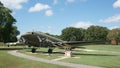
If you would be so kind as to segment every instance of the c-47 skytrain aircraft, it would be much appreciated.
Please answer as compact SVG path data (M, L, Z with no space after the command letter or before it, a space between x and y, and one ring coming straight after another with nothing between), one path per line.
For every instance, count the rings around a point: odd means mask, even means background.
M54 47L63 48L65 49L65 56L70 57L72 56L72 49L77 47L80 46L91 43L95 43L97 42L83 41L63 41L59 39L46 34L41 32L27 32L26 34L22 35L20 39L22 43L23 43L29 46L38 47L49 47L48 52L50 51L51 53ZM36 51L36 48L31 49L35 51Z

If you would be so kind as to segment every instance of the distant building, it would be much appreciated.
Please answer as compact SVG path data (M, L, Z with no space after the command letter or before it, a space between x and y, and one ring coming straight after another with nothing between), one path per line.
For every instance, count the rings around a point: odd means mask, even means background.
M111 44L114 45L118 45L120 42L119 42L115 40L111 40Z

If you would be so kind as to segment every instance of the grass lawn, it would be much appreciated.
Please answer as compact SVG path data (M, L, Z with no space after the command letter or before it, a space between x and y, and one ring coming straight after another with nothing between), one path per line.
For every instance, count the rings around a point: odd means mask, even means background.
M9 50L4 50L3 48L5 48L0 46L0 48L2 48L2 50L0 50L0 68L67 68L69 67L62 66L51 64L41 62L29 60L21 58L14 56L11 55L6 52ZM9 47L12 48L14 47ZM15 46L15 48L16 48L16 47Z
M77 57L81 57L79 58L69 58L61 60L61 61L75 63L79 64L83 64L92 65L99 66L107 68L120 68L120 54L115 54L111 53L111 51L116 52L120 52L120 46L118 45L90 45L88 46L82 46L85 47L87 49L99 50L104 51L110 51L109 53L105 52L92 52L78 51L80 50L73 51L74 56ZM36 51L41 52L37 54L27 53L31 51L29 49L27 50L22 50L21 52L31 55L47 59L52 59L59 58L59 56L64 56L64 54L58 54L60 53L54 54L53 53L51 57L48 57L48 55L41 54L42 50L43 52L47 52L47 50L48 48L41 48ZM60 51L64 52L64 50L58 49L57 48L53 51Z
M81 58L70 58L62 60L62 61L69 62L73 63L82 64L92 65L99 66L107 68L120 68L120 55L110 54L105 53L93 52L74 52L74 56L79 57Z
M111 51L115 52L120 52L120 46L120 45L91 45L89 46L82 46L85 47L87 49L99 50L102 51L102 50L105 51L110 51L109 53L105 52L88 52L82 51L76 50L78 51L73 51L74 56L80 57L81 58L76 58L68 59L70 58L66 59L65 59L61 61L69 62L73 63L82 64L92 65L99 66L107 68L120 68L120 53L119 54L115 54L111 53Z
M37 49L36 53L32 54L34 53L31 53L31 49L20 50L19 52L29 55L31 55L42 58L51 60L54 59L59 58L64 55L64 50L63 50L56 48L54 49L54 53L53 54L49 56L47 52L48 50L48 48L39 48L41 49Z
M81 47L85 47L87 49L94 49L92 50L96 49L94 50L100 50L111 51L120 52L120 45L88 45L84 46Z
M73 51L74 56L77 57L81 57L79 58L67 58L60 61L75 63L79 64L83 64L92 65L99 66L107 68L120 68L120 54L114 54L110 52L113 51L114 52L120 52L120 45L89 45L87 46L81 46L84 47L87 49L97 50L104 51L111 51L109 52L108 53L106 52L88 52L77 50ZM1 57L2 55L8 55L6 52L7 51L0 51L1 54L0 55L0 68L6 68L8 67L4 67L7 66L9 67L7 68L11 68L9 66L12 68L13 68L15 67L13 66L17 66L14 68L35 68L34 67L36 68L42 66L44 67L42 68L48 68L44 66L46 66L46 63L42 63L34 61L32 61L24 59L23 59L16 57L10 55L5 57L5 56L3 58L8 58L4 60ZM64 56L63 51L64 53L64 50L55 48L54 52L55 51L56 52L60 52L61 53L56 53L51 55L50 58L47 54L46 56L48 48L39 48L41 49L37 49L37 54L33 54L30 52L31 50L32 49L28 49L20 50L20 52L30 55L31 55L42 58L46 59L50 59L50 60L58 58L60 58L60 56ZM60 67L59 65L58 67L55 65L47 64L47 66L50 65L49 67L50 68L50 66L56 68ZM19 47L14 47L16 48L21 48ZM12 63L13 63L13 65L9 65ZM30 65L29 61L30 62L32 63ZM9 60L10 62L7 62ZM4 62L4 64L1 63ZM12 48L13 48L13 47L9 47ZM7 63L5 63L6 61ZM37 67L35 67L36 65ZM29 66L31 67L28 67Z

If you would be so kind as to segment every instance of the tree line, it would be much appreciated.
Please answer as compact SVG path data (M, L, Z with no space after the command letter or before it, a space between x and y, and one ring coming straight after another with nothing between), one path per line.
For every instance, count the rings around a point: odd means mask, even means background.
M20 33L17 29L18 28L14 25L16 21L16 19L11 15L12 13L12 11L6 7L0 2L0 42L5 42L3 43L9 42L13 42L17 41L17 35L21 34Z
M70 41L110 41L115 40L117 45L119 41L120 43L120 28L117 28L110 30L106 27L100 26L91 26L86 29L80 28L68 27L62 30L62 33L59 38L63 39L61 40Z

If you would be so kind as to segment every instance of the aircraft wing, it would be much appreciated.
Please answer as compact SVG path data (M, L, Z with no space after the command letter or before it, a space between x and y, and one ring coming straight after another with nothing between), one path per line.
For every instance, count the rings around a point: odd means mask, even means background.
M57 38L53 37L41 32L29 32L21 36L22 41L26 42L24 43L32 46L41 47L45 47L50 46L62 48L73 48L84 45L88 44L99 43L101 42L97 41L63 41Z
M59 47L63 48L61 47L66 48L73 48L86 45L95 44L103 44L105 42L97 41L64 41L66 42L62 41L64 42L57 42L53 43L56 44L54 45Z

